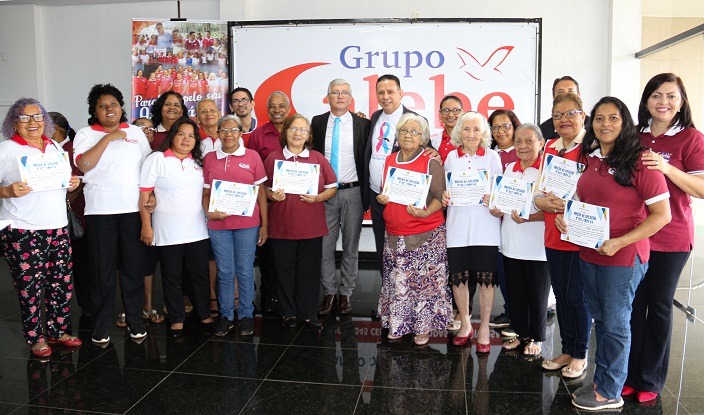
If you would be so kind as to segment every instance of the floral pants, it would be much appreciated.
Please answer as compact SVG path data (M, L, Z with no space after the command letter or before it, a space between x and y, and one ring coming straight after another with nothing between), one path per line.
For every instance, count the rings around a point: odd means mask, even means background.
M57 339L70 329L70 302L72 294L72 264L70 243L67 228L60 229L39 230L5 229L0 232L0 239L13 280L20 305L24 336L28 344L32 345L46 340L40 316L42 292L44 290L44 305L46 313L48 336L53 339Z

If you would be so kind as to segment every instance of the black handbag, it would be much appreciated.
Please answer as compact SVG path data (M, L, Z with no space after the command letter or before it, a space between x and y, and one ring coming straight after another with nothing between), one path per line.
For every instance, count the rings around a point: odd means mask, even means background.
M68 227L70 238L73 240L78 240L82 238L85 234L85 230L82 225L80 220L75 212L74 212L68 199L66 201L67 209Z

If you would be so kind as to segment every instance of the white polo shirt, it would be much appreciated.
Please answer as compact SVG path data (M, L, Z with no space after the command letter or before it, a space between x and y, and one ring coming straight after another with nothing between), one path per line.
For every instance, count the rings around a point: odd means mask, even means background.
M391 153L396 140L396 126L403 113L403 105L400 105L397 110L391 114L387 114L382 111L374 127L371 146L371 156L369 168L369 178L371 190L378 194L381 190L381 185L383 180L385 160Z
M202 204L202 197L204 180L202 167L197 165L191 156L180 160L170 149L163 152L157 151L148 156L143 165L140 180L140 190L144 192L154 191L157 200L157 204L152 215L152 226L154 233L154 245L159 246L182 244L208 239L206 217Z
M476 206L448 206L447 211L447 248L473 246L500 246L501 242L500 219L491 215L487 207L480 205ZM474 156L461 153L461 149L452 150L448 155L443 166L446 171L464 171L472 169L487 170L490 178L503 172L500 158L494 150L479 148Z
M11 227L16 229L39 230L58 229L67 226L66 199L66 190L61 188L56 190L32 192L22 197L12 197L3 199L0 209L0 219L12 221ZM41 150L29 144L20 136L16 135L8 140L0 142L0 186L8 186L21 180L17 159L18 156L41 154ZM50 139L43 137L45 145L44 153L56 153L63 152L63 149Z
M526 222L519 224L512 219L510 214L504 214L501 229L501 251L505 257L521 260L546 261L546 257L544 245L545 221L533 222ZM520 167L520 161L508 164L504 173L504 177L515 178L531 182L535 182L539 176L540 160L542 159L538 158L537 162L533 165L522 171ZM532 214L538 212L532 204L530 212Z
M110 142L95 167L84 174L85 187L84 192L86 204L85 215L100 215L129 213L138 211L139 190L139 182L142 163L151 150L147 138L139 127L122 123L119 127L127 133L126 139ZM74 163L86 152L96 145L108 132L95 123L78 131L74 139Z

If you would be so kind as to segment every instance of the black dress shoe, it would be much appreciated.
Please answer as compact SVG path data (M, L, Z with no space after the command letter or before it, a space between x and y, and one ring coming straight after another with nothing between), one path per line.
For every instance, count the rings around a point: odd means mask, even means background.
M291 328L295 328L297 326L297 322L296 317L287 317L283 319L283 321L282 325L285 327Z
M377 309L373 309L371 312L371 317L372 321L380 321L381 319L381 318L380 314L379 314Z
M335 296L333 295L325 295L321 304L318 309L318 314L323 315L327 315L331 313Z
M338 314L342 315L349 314L351 313L352 309L351 303L350 300L350 296L343 295L339 295L338 302Z
M173 338L182 338L184 334L184 330L182 329L173 329L169 328L168 331L168 335Z

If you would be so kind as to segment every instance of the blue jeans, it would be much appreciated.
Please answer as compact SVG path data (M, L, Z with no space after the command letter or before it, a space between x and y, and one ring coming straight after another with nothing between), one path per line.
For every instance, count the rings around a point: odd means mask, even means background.
M234 277L237 275L239 304L237 312L239 320L245 317L253 318L254 308L253 304L255 291L254 282L254 261L259 232L259 226L250 228L231 230L208 230L217 266L218 296L220 307L220 314L230 320L234 320Z
M592 319L585 295L580 268L579 251L564 251L551 249L546 247L546 256L549 266L551 282L556 300L556 310L562 344L562 353L577 359L586 359Z
M636 257L634 266L603 266L580 260L580 266L590 310L595 322L596 344L595 360L596 366L594 382L597 386L596 390L602 396L608 399L617 399L620 395L621 391L626 380L631 339L630 321L633 301L637 287L642 280L648 268L648 263L640 263L640 258Z

